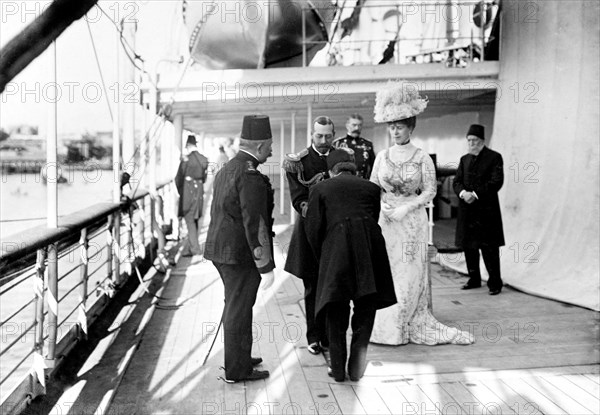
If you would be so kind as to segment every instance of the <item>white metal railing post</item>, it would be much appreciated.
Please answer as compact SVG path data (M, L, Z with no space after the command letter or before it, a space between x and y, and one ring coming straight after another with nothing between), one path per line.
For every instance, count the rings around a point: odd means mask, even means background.
M304 4L302 4L301 13L302 35L302 66L305 67L307 66L307 52L306 31L306 8Z
M84 338L87 338L88 332L87 310L88 284L88 246L89 244L87 228L81 229L80 242L80 289L79 293L80 301L78 315L79 326Z
M121 84L119 83L120 75L121 33L117 32L115 37L116 41L115 50L116 50L115 63L115 70L117 82L115 90L115 99L113 115L113 149L112 153L113 171L113 203L120 203L121 199L121 165L120 138ZM113 214L112 227L112 246L113 254L112 258L113 274L112 276L114 285L117 286L120 284L120 213Z
M295 151L296 143L295 145L296 137L296 114L294 111L291 116L291 151L293 154L296 150ZM290 224L294 224L296 217L296 212L294 208L291 199L290 202Z
M485 23L487 7L485 1L482 0L480 4L481 5L480 9L480 13L481 35L481 45L480 60L482 63L485 59L485 27L486 21Z
M47 228L58 228L58 176L57 153L57 106L58 98L49 107L48 129L46 155L47 153ZM47 277L48 281L47 301L48 307L48 346L46 358L46 367L51 368L55 367L55 353L57 337L58 311L58 276L57 243L52 243L47 247L48 271ZM51 63L50 68L52 81L57 86L56 40L51 44ZM59 92L56 90L57 98Z
M281 169L280 172L280 214L283 215L285 214L285 183L286 177L285 170ZM280 160L283 162L285 155L285 135L284 137L285 131L285 123L283 119L280 122Z
M45 388L45 377L46 375L44 370L46 366L44 360L44 299L45 279L44 281L47 253L46 248L42 248L37 251L36 270L36 274L34 280L35 308L35 332L34 355L34 370L41 385Z
M107 266L107 280L113 280L113 222L114 216L109 214L107 221L106 240L107 258L106 262Z

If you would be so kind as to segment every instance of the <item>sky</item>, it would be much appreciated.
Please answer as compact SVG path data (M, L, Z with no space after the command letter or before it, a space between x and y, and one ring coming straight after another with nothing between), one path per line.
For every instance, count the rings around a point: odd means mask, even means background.
M139 100L141 78L137 77L134 84L118 83L116 59L119 46L114 23L95 6L85 18L74 22L56 41L57 69L57 83L50 79L51 55L49 48L7 85L5 92L0 97L0 127L9 130L13 127L23 124L38 126L41 135L45 135L49 109L56 100L58 108L58 135L79 134L85 132L112 131L112 124L107 99L114 105L119 88L124 95L121 99ZM180 1L133 1L101 0L98 4L113 21L137 22L136 44L135 49L145 60L144 67L150 72L154 72L160 59L172 59L185 52L182 48L182 39L186 38L186 29L181 22ZM51 1L11 1L1 0L0 5L0 48L40 14ZM93 37L106 87L105 94L89 31ZM167 69L168 63L163 62L158 65L158 71Z

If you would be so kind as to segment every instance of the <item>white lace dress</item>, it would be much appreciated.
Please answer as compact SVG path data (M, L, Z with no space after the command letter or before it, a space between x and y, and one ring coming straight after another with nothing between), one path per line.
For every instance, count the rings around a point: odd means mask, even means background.
M409 142L405 145L395 145L389 149L379 152L376 158L370 180L382 188L382 211L379 221L385 239L398 303L390 307L377 311L371 341L375 343L394 345L410 343L431 345L451 343L456 344L473 344L472 335L441 323L432 315L429 306L430 299L429 291L427 259L428 243L428 221L425 205L434 198L436 191L436 181L434 164L429 155ZM390 218L384 211L385 203L395 209L404 206L403 217Z

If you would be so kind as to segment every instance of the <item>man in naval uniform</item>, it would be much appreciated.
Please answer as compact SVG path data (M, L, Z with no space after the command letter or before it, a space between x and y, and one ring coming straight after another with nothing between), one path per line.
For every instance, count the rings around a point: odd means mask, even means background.
M324 333L324 323L315 319L316 288L318 273L318 263L307 240L305 229L305 220L308 203L309 190L311 186L323 180L328 178L327 156L332 148L335 133L333 121L329 117L321 116L314 119L311 132L312 138L312 145L296 154L290 154L286 155L283 165L288 181L292 205L299 215L298 219L295 224L288 251L286 262L284 269L288 272L303 280L304 287L308 350L312 354L319 354L322 350L321 342L326 343Z
M272 231L274 202L273 190L268 177L257 171L258 165L264 163L272 153L272 138L269 117L261 115L244 116L240 145L240 150L237 155L220 169L215 177L213 201L204 257L212 261L221 276L224 285L225 303L223 312L225 376L224 380L229 383L263 379L269 376L269 371L252 369L263 361L260 357L251 357L252 341L252 308L255 302L259 285L266 289L272 285L274 278L273 235Z
M351 148L354 152L355 163L357 167L356 175L369 180L374 165L375 155L372 142L360 136L363 125L363 118L359 113L354 113L349 116L346 123L347 135L334 140L333 147L338 148Z

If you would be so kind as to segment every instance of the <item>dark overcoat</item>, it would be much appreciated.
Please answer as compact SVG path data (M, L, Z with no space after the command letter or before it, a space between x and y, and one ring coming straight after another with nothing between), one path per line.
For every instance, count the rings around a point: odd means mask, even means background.
M309 188L328 177L326 157L321 155L310 146L299 154L299 161L284 163L289 186L292 205L299 215L296 221L287 251L287 256L284 270L299 278L308 280L316 278L318 271L318 265L307 239L305 228L306 221L302 214L302 205L308 202Z
M258 161L251 155L240 150L237 155L220 169L215 178L211 214L211 221L208 230L204 255L205 259L224 264L255 265L260 273L265 273L274 269L272 229L273 223L274 193L268 177L257 171Z
M202 216L203 200L204 193L203 186L207 178L208 159L197 151L192 151L189 155L184 157L180 163L175 179L175 183L179 194L178 217L182 217L189 213L193 213L193 218L197 219Z
M330 302L357 300L367 298L373 301L376 308L384 308L396 303L395 291L384 239L378 221L380 210L380 188L373 183L348 173L342 174L315 185L310 191L306 228L308 240L319 262L316 305L315 310L317 314Z
M471 205L459 198L458 212L455 242L458 248L477 249L483 247L499 247L505 244L498 192L502 187L504 178L503 171L503 160L500 154L484 146L478 156L470 154L465 155L461 158L453 184L455 193L459 195L462 190L476 192L477 198Z

